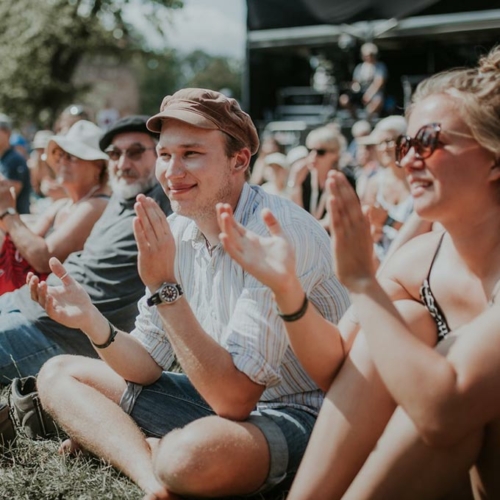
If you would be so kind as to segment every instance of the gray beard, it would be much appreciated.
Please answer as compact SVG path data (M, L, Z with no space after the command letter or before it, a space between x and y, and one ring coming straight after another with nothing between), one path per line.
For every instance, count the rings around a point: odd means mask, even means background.
M113 194L117 195L123 199L128 199L135 198L138 194L146 192L157 184L156 178L154 176L149 179L141 182L134 182L133 184L129 184L121 180L122 179L111 178L109 183L111 187Z

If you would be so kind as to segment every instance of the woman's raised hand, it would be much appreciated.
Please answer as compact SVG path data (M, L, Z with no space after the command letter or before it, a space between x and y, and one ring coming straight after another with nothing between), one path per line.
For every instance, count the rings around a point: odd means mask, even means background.
M370 224L363 212L356 194L343 174L337 171L330 171L328 177L326 187L328 193L327 208L330 215L330 229L335 268L338 277L345 286L352 292L361 292L364 288L375 276L373 261L373 242L370 231Z

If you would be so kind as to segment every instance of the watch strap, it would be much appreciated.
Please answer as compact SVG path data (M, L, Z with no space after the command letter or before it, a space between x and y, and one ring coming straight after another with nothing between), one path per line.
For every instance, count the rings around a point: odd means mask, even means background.
M150 308L155 305L166 304L171 304L177 301L184 293L181 285L177 283L170 283L164 282L158 289L158 290L147 299L147 304ZM176 297L171 300L165 300L163 297L163 291L168 287L172 287L176 289L177 293Z

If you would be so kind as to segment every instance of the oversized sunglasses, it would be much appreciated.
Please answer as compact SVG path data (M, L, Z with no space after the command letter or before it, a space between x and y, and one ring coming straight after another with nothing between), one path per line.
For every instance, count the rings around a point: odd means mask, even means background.
M401 162L411 149L412 147L414 149L416 159L423 160L429 158L442 143L440 142L439 137L442 130L440 123L431 123L420 128L417 132L414 138L407 135L400 135L396 140L395 158L397 166L402 167ZM449 134L474 139L473 135L447 130L446 133Z
M146 150L154 150L154 147L145 147L141 145L134 145L129 148L124 150L114 147L105 150L105 152L109 157L113 161L118 161L123 154L129 159L133 161L140 160L142 156Z
M314 152L318 155L316 156L323 156L328 153L331 152L336 152L335 150L323 148L308 148L309 153Z

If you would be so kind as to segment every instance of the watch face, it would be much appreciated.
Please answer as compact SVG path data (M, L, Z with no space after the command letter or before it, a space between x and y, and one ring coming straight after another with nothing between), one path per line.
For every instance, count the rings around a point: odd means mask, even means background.
M165 284L159 292L161 301L163 302L170 303L174 302L178 297L179 296L179 292L176 286L174 285L169 284Z

